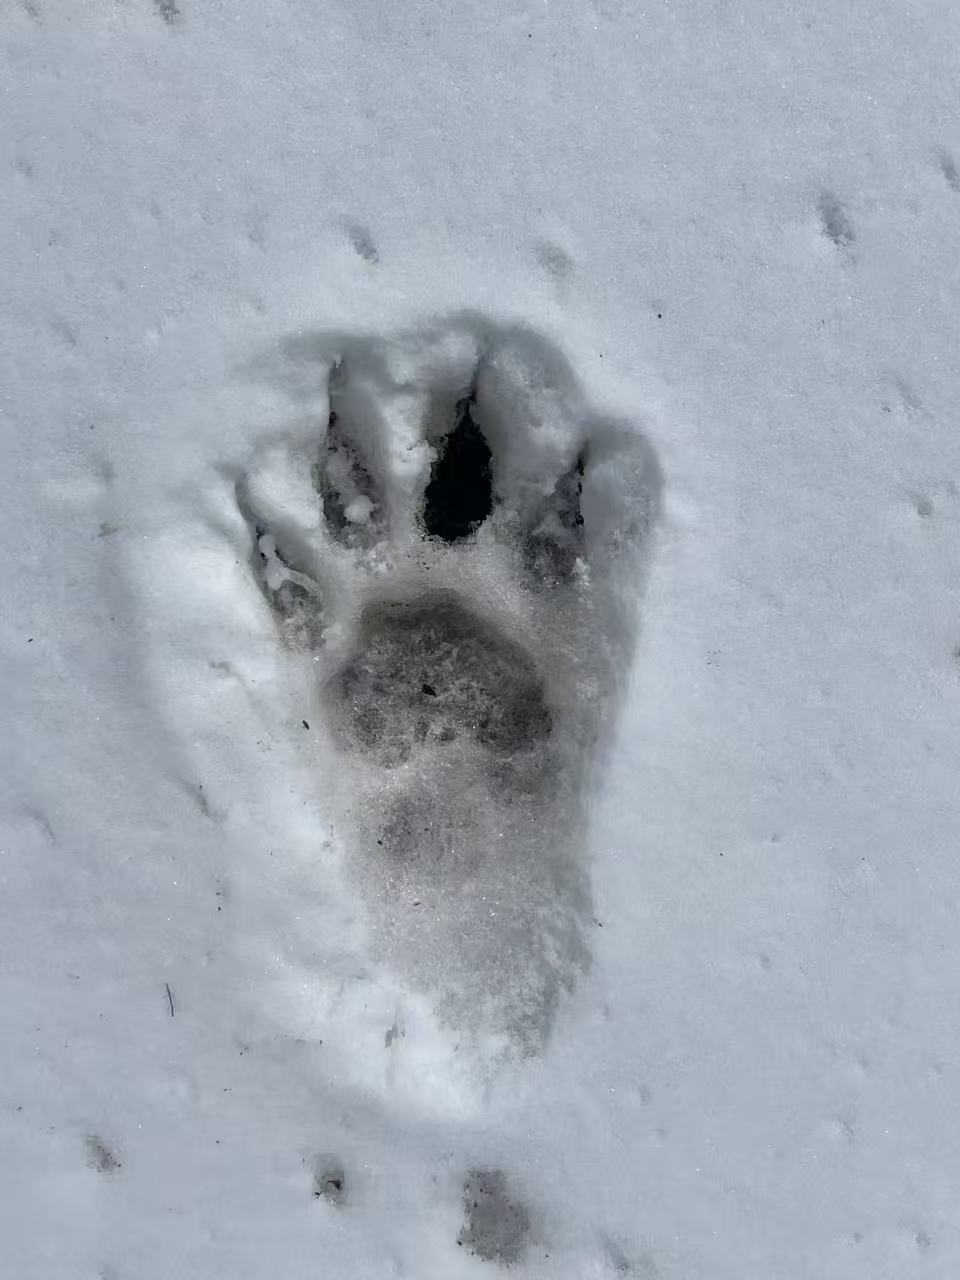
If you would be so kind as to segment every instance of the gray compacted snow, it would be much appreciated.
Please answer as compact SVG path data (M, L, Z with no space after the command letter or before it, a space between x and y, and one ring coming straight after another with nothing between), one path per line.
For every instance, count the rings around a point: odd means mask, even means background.
M385 1279L898 1280L960 1276L960 346L960 14L940 0L838 0L740 6L709 0L555 0L389 4L382 0L1 0L0 5L0 489L7 544L0 639L4 747L0 823L0 1275L18 1280L376 1280Z

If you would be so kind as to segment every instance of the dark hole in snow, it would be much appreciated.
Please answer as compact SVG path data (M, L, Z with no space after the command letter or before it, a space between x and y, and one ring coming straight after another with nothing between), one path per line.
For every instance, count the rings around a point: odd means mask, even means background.
M472 393L457 403L454 428L443 442L424 494L423 521L427 534L451 542L467 537L477 529L491 512L493 504L493 489L491 467L491 451L473 415L476 396Z

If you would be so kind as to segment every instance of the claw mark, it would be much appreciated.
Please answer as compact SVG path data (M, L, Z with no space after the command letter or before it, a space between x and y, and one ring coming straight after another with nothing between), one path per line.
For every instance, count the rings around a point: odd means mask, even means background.
M173 25L179 21L182 15L177 5L176 0L154 0L154 5L159 15L164 22L169 25Z
M559 246L550 242L541 242L536 249L536 257L541 268L557 282L561 283L569 277L573 269L573 262L567 253Z
M818 200L818 209L824 233L838 249L848 249L854 242L856 237L852 224L838 198L832 192L824 191Z
M284 641L292 648L315 652L322 646L324 638L323 610L317 585L309 575L299 571L288 564L273 535L255 514L245 480L240 480L236 487L237 504L250 529L254 543L252 560L255 576L276 618Z
M549 586L555 586L571 577L583 549L583 521L581 502L586 460L585 452L581 450L571 468L559 478L553 492L539 507L524 545L524 558L526 566L533 579Z
M369 231L361 225L354 223L347 223L347 231L354 251L365 261L371 265L376 265L379 261L379 253L376 245Z
M940 164L941 170L945 179L954 192L960 193L960 171L951 155L944 150L940 156Z
M379 535L379 522L376 517L382 506L380 495L369 471L361 459L356 448L348 438L339 414L331 410L321 458L313 467L314 485L320 496L324 518L331 535L343 546L368 545Z

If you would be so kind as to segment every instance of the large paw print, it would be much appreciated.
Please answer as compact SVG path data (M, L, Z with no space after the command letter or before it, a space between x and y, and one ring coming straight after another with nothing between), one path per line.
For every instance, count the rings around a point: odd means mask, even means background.
M652 448L632 425L591 412L565 359L529 332L461 318L440 331L385 340L322 338L288 349L286 359L321 375L314 429L261 452L236 489L251 534L254 572L285 643L315 665L317 707L311 722L328 748L321 785L369 911L381 957L417 987L434 993L440 1015L457 1025L505 1033L524 1050L538 1050L549 1031L559 998L589 963L590 898L584 861L585 803L634 638L646 553L658 505L659 473Z

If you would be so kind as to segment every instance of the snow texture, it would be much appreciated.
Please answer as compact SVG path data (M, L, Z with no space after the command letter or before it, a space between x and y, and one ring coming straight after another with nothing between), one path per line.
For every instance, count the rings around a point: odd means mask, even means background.
M942 0L722 6L711 0L537 0L537 4L271 0L248 6L180 0L7 0L0 7L1 494L9 541L0 637L5 750L0 797L0 1273L32 1280L282 1280L492 1277L670 1280L903 1280L960 1275L960 1037L954 989L960 958L960 590L958 15Z

